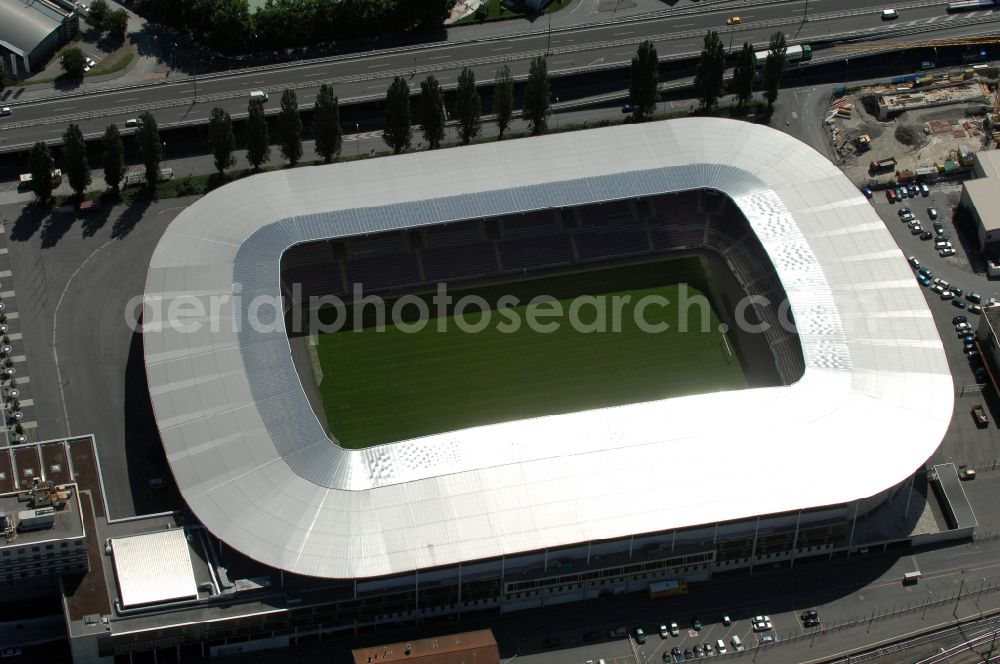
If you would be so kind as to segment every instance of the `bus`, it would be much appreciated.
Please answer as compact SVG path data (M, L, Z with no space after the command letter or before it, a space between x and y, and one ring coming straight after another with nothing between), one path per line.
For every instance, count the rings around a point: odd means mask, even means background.
M796 63L811 60L812 56L812 48L807 44L788 46L785 54L787 63ZM755 52L755 62L757 67L763 66L769 53L768 49Z
M677 595L687 594L687 583L683 581L669 580L667 581L656 582L649 585L649 598L655 599Z

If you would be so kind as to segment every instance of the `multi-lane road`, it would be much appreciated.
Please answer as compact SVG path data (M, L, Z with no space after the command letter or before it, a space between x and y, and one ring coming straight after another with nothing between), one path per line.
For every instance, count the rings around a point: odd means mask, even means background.
M761 46L775 30L783 30L793 41L818 43L850 35L865 35L873 40L920 30L921 39L929 35L979 34L996 30L1000 11L947 14L944 0L924 0L896 5L901 17L895 21L882 21L876 0L794 0L786 2L748 0L742 2L710 4L698 11L658 12L641 20L619 20L554 29L551 33L536 21L531 31L504 36L486 36L477 32L465 33L475 39L457 39L409 48L374 52L203 76L172 75L161 82L123 88L99 88L80 94L54 93L51 97L9 102L15 112L0 121L0 151L16 150L38 140L57 141L69 122L78 122L86 135L98 135L111 121L120 124L146 110L152 111L162 127L203 123L213 107L220 106L236 116L246 111L248 91L260 89L275 93L288 86L298 90L300 106L311 106L320 83L333 82L343 103L381 98L393 76L402 75L416 83L431 72L447 87L454 85L461 67L470 66L480 81L491 81L497 67L506 62L516 77L526 75L530 57L548 52L550 73L557 75L628 63L642 39L653 40L662 59L697 54L707 29L719 30L725 43L737 47L746 40ZM727 19L739 12L741 24L726 26ZM277 111L277 94L272 94L269 111ZM821 51L816 59L829 57Z

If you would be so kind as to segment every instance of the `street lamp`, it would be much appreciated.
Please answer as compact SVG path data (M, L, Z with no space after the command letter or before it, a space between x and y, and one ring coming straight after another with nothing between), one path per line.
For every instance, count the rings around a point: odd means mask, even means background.
M558 130L559 124L559 113L558 109L555 109L556 121L556 127ZM555 101L558 106L559 100L558 95L557 97L556 95L555 100Z
M359 148L360 150L359 142L360 144L359 127L359 123L356 123L355 146L356 144L356 157L359 153Z

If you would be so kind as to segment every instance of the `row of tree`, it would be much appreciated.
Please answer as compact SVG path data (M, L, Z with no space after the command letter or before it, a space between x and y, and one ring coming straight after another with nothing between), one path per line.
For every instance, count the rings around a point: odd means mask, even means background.
M705 35L703 48L696 70L694 89L702 107L709 111L715 108L720 97L726 92L724 77L726 62L726 53L719 35L714 31L710 31ZM759 81L769 110L773 108L787 65L786 53L787 45L784 33L778 31L770 37L767 55ZM755 53L751 44L744 43L734 66L730 92L736 96L738 108L744 108L751 97L758 80Z
M351 40L402 33L413 30L426 31L441 29L454 4L452 0L270 0L251 12L248 0L135 0L135 10L150 21L171 26L200 42L227 53L238 53L293 48L342 40Z
M644 41L632 59L629 97L635 122L652 118L659 97L658 82L659 62L654 44ZM386 94L382 139L397 154L409 148L412 142L411 89L405 78L395 77ZM316 154L328 164L341 153L343 138L338 100L331 85L322 84L312 114ZM725 91L725 51L717 33L707 33L693 84L703 109L712 111ZM551 86L545 58L540 56L532 59L525 87L522 115L534 136L547 131L551 105ZM438 149L444 139L449 116L440 84L432 74L420 83L418 118L420 130L429 149ZM466 145L480 135L482 128L482 100L473 70L466 68L460 74L454 100L455 118L461 143ZM282 94L277 124L279 149L283 159L293 168L301 161L303 125L295 91L287 88ZM91 182L85 142L78 125L70 124L63 136L62 167L73 190L81 197ZM236 139L231 115L217 106L210 114L208 133L216 170L221 175L235 164ZM250 101L244 134L247 160L255 171L269 161L271 152L269 129L262 102ZM164 151L154 116L148 112L140 114L136 142L143 160L147 185L155 188ZM509 128L514 115L514 82L507 64L495 71L492 94L492 106L500 140ZM773 106L786 66L786 41L782 32L772 35L761 77L762 86L769 109ZM106 129L102 142L104 178L108 187L117 194L125 175L124 150L117 126L113 124ZM730 90L741 109L750 100L758 77L753 47L746 42L736 59ZM31 149L32 188L40 200L47 202L52 193L54 160L46 144L40 141Z

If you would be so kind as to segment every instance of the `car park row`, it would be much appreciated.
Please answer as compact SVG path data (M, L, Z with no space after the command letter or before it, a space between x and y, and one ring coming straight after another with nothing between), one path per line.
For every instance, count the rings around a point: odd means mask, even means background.
M732 634L727 642L725 637L687 647L675 645L669 650L664 650L662 656L663 662L677 662L742 651L747 648L738 634ZM776 639L771 633L774 628L769 615L758 615L751 618L752 631L757 634L759 646L774 643ZM675 620L661 624L658 631L662 640L681 637L681 629ZM813 628L821 626L816 610L807 610L799 616L804 628ZM632 631L632 636L637 644L641 646L647 643L648 636L643 627L637 627ZM697 618L692 618L687 636L693 637L701 632L703 628L702 622ZM727 613L721 617L721 624L726 627L733 626L733 621ZM620 628L612 631L611 636L621 636L625 628ZM595 664L594 660L588 660L586 664Z

